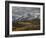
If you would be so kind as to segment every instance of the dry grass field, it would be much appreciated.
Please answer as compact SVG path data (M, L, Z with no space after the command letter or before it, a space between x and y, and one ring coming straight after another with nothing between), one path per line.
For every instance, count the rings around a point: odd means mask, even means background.
M35 20L31 20L27 21L28 20L22 21L17 21L16 23L12 23L12 31L22 31L33 30L40 30L40 19L33 19Z

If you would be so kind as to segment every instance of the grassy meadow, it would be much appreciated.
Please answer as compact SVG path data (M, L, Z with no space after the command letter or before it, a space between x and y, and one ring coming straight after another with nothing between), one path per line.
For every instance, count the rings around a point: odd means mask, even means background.
M20 21L15 22L17 23L12 22L12 31L22 31L33 30L40 30L40 19L32 19L34 20L30 20Z

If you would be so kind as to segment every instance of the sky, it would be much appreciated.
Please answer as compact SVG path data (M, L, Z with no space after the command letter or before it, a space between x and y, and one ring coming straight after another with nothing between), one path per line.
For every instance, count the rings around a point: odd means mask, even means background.
M16 19L23 16L25 17L29 17L27 16L32 17L37 17L39 15L40 17L40 8L30 7L17 7L13 6L12 9L12 16L15 16Z

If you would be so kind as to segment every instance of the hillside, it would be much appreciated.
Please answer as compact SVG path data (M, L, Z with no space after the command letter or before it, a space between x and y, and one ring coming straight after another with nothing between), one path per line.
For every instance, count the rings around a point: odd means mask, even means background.
M12 27L13 25L13 31L17 31L28 30L39 30L40 28L40 19L36 18L36 19L29 20L19 21L15 22L17 23L13 23Z

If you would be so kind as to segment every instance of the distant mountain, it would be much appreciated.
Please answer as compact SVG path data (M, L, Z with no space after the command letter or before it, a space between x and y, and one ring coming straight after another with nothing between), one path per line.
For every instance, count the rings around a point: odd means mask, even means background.
M40 13L26 13L22 15L13 15L12 17L12 21L16 21L14 22L19 21L30 20L38 18L39 20L40 18Z
M27 21L35 19L40 19L38 17L34 18L36 17L25 17L23 16L17 19L14 17L13 16L13 21L16 21L14 22L18 21L22 21L29 20Z

